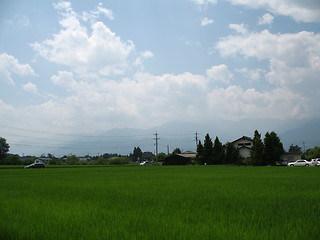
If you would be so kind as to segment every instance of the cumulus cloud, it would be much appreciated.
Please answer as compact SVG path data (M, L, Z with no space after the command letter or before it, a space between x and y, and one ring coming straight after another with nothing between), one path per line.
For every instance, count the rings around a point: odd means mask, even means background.
M23 90L29 92L33 93L37 93L38 91L38 89L36 85L30 82L27 83L23 85Z
M72 8L70 2L60 2L54 5L62 17L59 23L62 27L59 33L53 34L52 39L48 39L42 42L37 42L31 45L42 57L51 62L68 66L74 69L84 69L97 71L103 75L118 74L123 72L127 66L127 62L129 55L136 49L132 41L123 41L102 22L97 21L91 24L91 31L81 24L79 16L77 14ZM100 12L104 12L100 8Z
M201 22L201 26L206 26L212 24L214 21L211 19L209 19L206 17L202 19Z
M258 0L260 1L252 0L227 0L234 4L244 5L251 8L260 9L265 9L275 14L287 16L292 18L296 21L301 22L320 22L320 2L317 0L302 1L300 0Z
M154 57L154 54L150 51L146 50L148 51L145 51L140 55L144 58L150 58Z
M118 127L127 127L134 128L142 126L148 128L171 121L181 120L181 116L192 121L199 121L218 118L237 120L247 118L277 118L281 119L302 117L312 112L312 105L308 105L307 97L289 88L278 86L268 91L259 91L253 88L247 89L237 85L218 87L216 83L229 83L235 76L231 73L226 65L216 65L209 68L202 74L185 73L156 75L140 72L131 77L115 81L103 79L102 77L83 80L73 73L68 71L60 71L51 77L52 82L58 87L67 91L66 97L53 98L40 104L15 108L0 101L0 114L2 106L7 109L6 116L19 122L18 116L24 116L24 123L30 126L45 127L56 129L80 132L84 129L89 132L94 132L103 129L110 129ZM32 121L34 115L38 116L36 121Z
M247 58L254 58L268 63L269 70L265 73L265 79L275 86L277 90L280 89L284 92L290 93L306 105L310 111L310 115L317 115L317 104L320 100L319 95L311 97L316 89L320 89L320 82L317 80L320 73L320 34L308 32L303 32L287 34L273 34L266 30L259 32L251 32L245 35L231 35L220 40L215 47L219 50L221 55L225 57L230 56L241 56Z
M216 4L217 2L217 0L189 0L196 4L199 8L200 11L204 9L206 9L209 4Z
M29 64L22 64L14 57L5 53L1 53L3 54L0 54L0 79L6 83L9 84L13 85L16 83L15 82L12 76L14 74L21 76L34 76L36 75L34 71Z
M236 72L238 72L244 75L245 77L255 81L260 79L265 72L265 70L261 69L254 69L243 68L239 69L236 69Z
M242 23L243 24L229 24L229 28L234 30L238 33L245 34L248 32L247 27L247 25L246 25Z
M87 21L93 22L97 20L101 14L105 16L107 18L111 20L115 19L114 18L114 15L112 11L112 10L104 8L102 4L103 3L99 3L95 10L89 11L84 11L82 14L82 20Z
M259 21L258 24L261 25L269 25L273 23L274 18L271 14L267 13L265 14L261 17L259 17Z
M207 76L210 80L215 81L221 82L224 83L229 83L232 78L233 78L233 74L229 71L227 66L223 64L223 65L212 66L211 68L206 71Z
M285 89L275 89L271 91L260 92L254 89L244 89L238 86L233 85L224 89L222 88L212 90L208 96L208 101L209 105L208 108L210 111L218 113L220 118L225 119L266 118L286 119L289 118L303 118L305 113L309 113L309 109L305 103L305 99L301 96L299 94L293 93Z

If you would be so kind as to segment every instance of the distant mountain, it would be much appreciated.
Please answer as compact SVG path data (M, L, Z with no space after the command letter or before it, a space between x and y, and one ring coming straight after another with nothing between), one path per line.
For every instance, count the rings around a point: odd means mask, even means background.
M37 155L50 153L59 156L72 154L81 155L95 155L107 153L130 154L134 147L139 147L144 151L155 152L155 134L157 131L158 141L158 152L172 152L175 148L179 148L183 151L189 150L196 151L196 145L195 138L197 133L198 140L203 141L205 134L209 133L213 141L217 135L220 141L224 143L233 141L243 136L247 136L252 137L255 130L258 130L261 134L262 140L266 132L274 131L278 134L282 141L286 151L291 144L298 145L303 149L303 142L305 142L306 149L320 144L320 121L290 120L256 119L238 121L224 120L215 120L195 123L186 121L179 121L171 122L148 129L117 128L105 132L88 135L57 136L35 142L29 141L20 143L20 148L16 146L13 150L17 153L21 153Z
M291 144L300 146L302 150L312 148L315 146L320 146L320 120L314 120L307 123L303 124L285 132L280 135L281 140L284 144L287 149L288 149Z

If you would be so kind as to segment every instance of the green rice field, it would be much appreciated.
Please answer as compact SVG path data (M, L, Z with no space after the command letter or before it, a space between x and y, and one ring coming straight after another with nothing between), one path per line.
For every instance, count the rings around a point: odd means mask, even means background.
M254 239L320 239L320 167L250 167L228 166L150 166L146 167L132 166L102 167L26 169L21 168L9 169L0 169L0 239L30 239L61 240L114 239L118 240L133 239Z

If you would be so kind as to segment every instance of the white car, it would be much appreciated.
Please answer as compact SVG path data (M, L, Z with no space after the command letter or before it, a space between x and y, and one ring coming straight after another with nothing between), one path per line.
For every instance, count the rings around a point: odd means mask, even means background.
M293 166L291 167L296 166L308 166L312 165L312 163L306 160L302 159L294 161L292 161L288 163L288 166Z
M320 166L320 158L315 158L317 159L313 159L311 160L312 164L312 165L316 166Z
M148 166L149 165L149 161L144 161L140 163L140 166Z

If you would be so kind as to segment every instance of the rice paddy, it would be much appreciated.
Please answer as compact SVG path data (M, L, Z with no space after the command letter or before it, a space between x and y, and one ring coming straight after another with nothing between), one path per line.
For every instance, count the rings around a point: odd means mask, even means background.
M0 239L67 239L71 240L92 239L236 239L319 239L320 205L320 168L258 167L216 166L152 166L146 167L128 166L109 167L24 169L0 169Z

